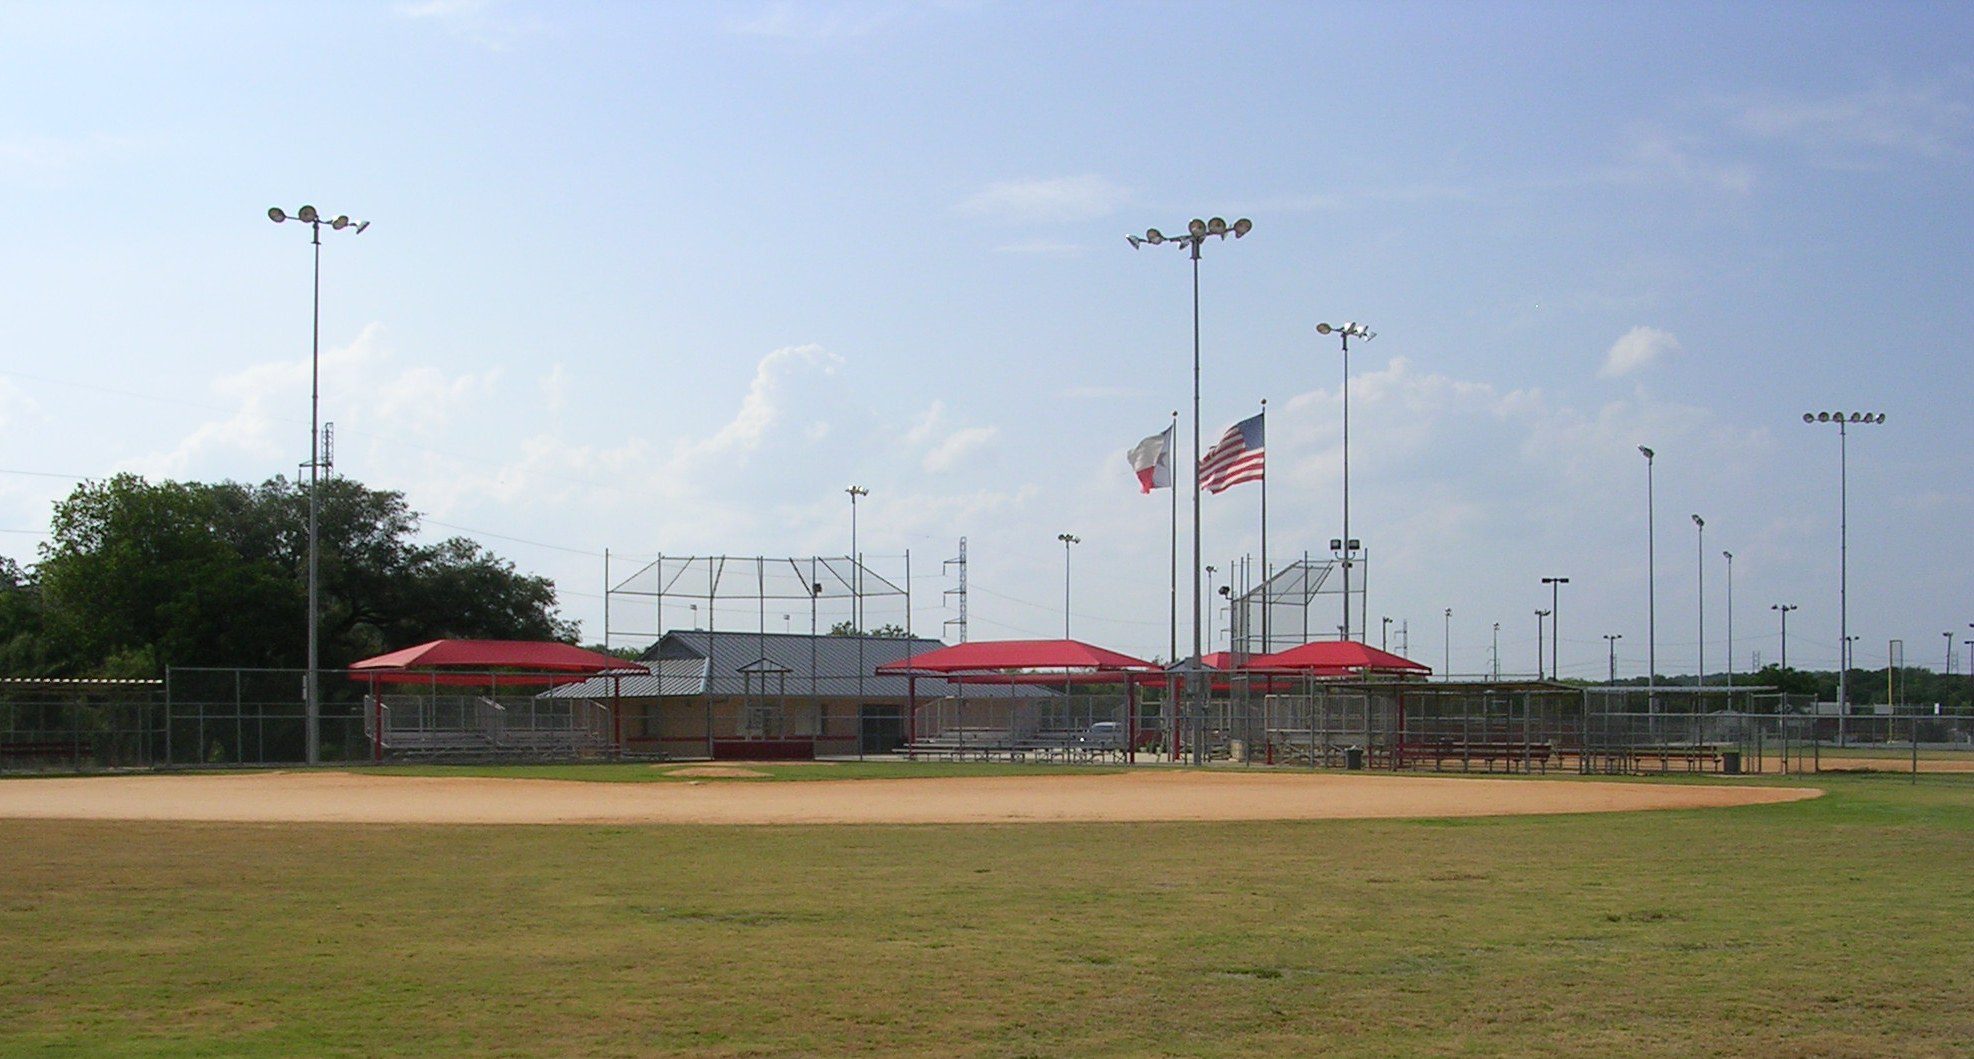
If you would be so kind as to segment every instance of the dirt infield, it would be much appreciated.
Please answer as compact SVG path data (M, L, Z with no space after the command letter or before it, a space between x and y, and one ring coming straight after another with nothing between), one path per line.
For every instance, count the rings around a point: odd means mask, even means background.
M1810 789L1664 784L1311 774L1142 771L1116 774L792 782L610 783L521 779L405 777L333 772L166 775L36 779L0 783L0 818L427 824L561 824L630 823L731 825L1263 820L1511 815L1700 808L1792 801L1821 793Z

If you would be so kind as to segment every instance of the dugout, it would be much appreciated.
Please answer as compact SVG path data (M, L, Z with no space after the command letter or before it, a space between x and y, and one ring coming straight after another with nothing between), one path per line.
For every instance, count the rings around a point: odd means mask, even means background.
M878 667L878 672L907 679L910 699L908 739L902 750L909 757L1087 760L1112 757L1133 761L1138 750L1160 746L1163 729L1147 723L1138 695L1141 685L1166 682L1166 675L1156 664L1078 640L977 641L926 652ZM946 694L925 696L926 685L951 687Z
M438 640L356 662L349 667L350 678L367 685L363 726L375 761L387 756L481 758L522 757L563 758L614 754L623 743L618 690L624 677L648 673L645 665L557 642L469 640ZM592 694L543 695L543 688L588 685Z
M938 640L899 636L674 630L663 635L639 657L650 672L621 679L618 691L626 751L676 759L761 760L859 757L894 753L909 741L913 680L879 671L887 664L946 647ZM602 678L545 692L551 698L591 697L602 691ZM956 693L955 685L941 679L921 683L920 692L942 698ZM985 692L985 698L1008 698L1016 692L999 688Z

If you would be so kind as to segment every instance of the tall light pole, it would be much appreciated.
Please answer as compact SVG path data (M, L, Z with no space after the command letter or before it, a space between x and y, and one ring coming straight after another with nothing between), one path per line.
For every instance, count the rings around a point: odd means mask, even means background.
M1552 678L1560 679L1559 653L1560 629L1559 586L1570 582L1568 577L1542 577L1541 582L1552 587L1552 620L1550 625L1551 655L1550 674Z
M1538 621L1538 636L1537 647L1538 669L1538 679L1544 679L1543 662L1544 620L1552 613L1550 610L1536 609L1534 613Z
M1070 639L1070 550L1072 545L1081 543L1081 538L1070 533L1059 533L1057 539L1063 543L1065 551L1064 584L1064 640Z
M858 544L858 498L869 495L868 489L858 485L853 485L844 489L850 499L852 512L852 548L853 578L852 582L853 600L852 627L855 633L860 636L864 633L861 609L862 604L861 589L861 562Z
M1699 640L1698 645L1698 686L1705 687L1704 639L1704 519L1696 513L1691 518L1696 527L1698 544L1696 568L1698 579L1697 607Z
M1946 649L1946 660L1943 675L1952 675L1955 653L1953 639L1954 633L1951 631L1943 632Z
M1446 679L1450 679L1451 674L1450 659L1450 620L1453 609L1449 607L1444 609L1443 636L1443 671Z
M1193 700L1195 724L1203 724L1206 690L1199 663L1202 642L1201 543L1201 489L1198 472L1201 455L1200 392L1200 327L1199 264L1203 242L1208 236L1223 239L1230 233L1238 240L1252 230L1252 221L1242 218L1229 225L1221 218L1215 217L1210 220L1193 219L1188 222L1186 235L1167 238L1157 228L1149 229L1142 238L1134 235L1126 237L1134 250L1144 245L1170 244L1186 249L1192 262L1193 342L1192 377L1193 410L1192 515L1193 627L1192 660L1188 667L1188 697ZM1194 738L1193 763L1199 766L1205 762L1204 738Z
M1637 449L1647 461L1648 475L1648 706L1648 713L1656 713L1656 613L1655 590L1655 523L1653 481L1655 454L1651 448L1640 444Z
M1214 577L1217 572L1217 566L1207 565L1204 569L1206 579L1208 606L1214 606L1212 600L1216 598L1213 585ZM1211 652L1213 648L1213 632L1212 623L1209 623L1208 634L1206 644L1206 651Z
M1499 650L1498 638L1500 627L1500 622L1493 622L1492 626L1491 663L1492 680L1498 683L1500 679Z
M1781 632L1780 670L1784 673L1788 671L1787 658L1787 616L1790 611L1800 609L1798 605L1790 604L1775 604L1771 606L1771 610L1780 613Z
M1376 334L1355 321L1339 326L1323 323L1317 325L1316 330L1320 335L1338 334L1342 345L1342 510L1343 532L1341 540L1342 560L1343 631L1342 640L1350 639L1350 570L1352 563L1352 555L1359 543L1350 536L1349 442L1348 388L1349 376L1348 349L1351 336L1370 341Z
M1381 618L1381 642L1380 646L1381 650L1388 650L1388 631L1393 619L1387 615Z
M314 264L313 271L311 361L311 411L307 543L307 635L305 689L305 758L312 765L320 762L319 629L319 474L321 467L321 444L319 372L321 227L326 224L334 230L362 234L370 222L353 222L346 214L325 220L313 206L304 204L293 218L311 228ZM279 224L291 218L280 208L275 206L266 212L271 221Z
M1804 424L1833 423L1839 426L1840 442L1840 643L1844 662L1848 662L1847 585L1847 427L1848 423L1869 424L1883 424L1887 416L1883 413L1862 413L1853 411L1847 414L1843 412L1805 412L1802 416ZM1838 678L1839 745L1845 744L1848 706L1848 666L1840 663Z
M1726 623L1727 633L1727 667L1728 685L1731 690L1734 684L1733 622L1733 555L1731 551L1724 550L1722 554L1726 562L1726 587L1727 609Z
M1622 634L1604 634L1603 638L1607 640L1608 652L1608 671L1607 684L1615 685L1615 642L1622 638Z

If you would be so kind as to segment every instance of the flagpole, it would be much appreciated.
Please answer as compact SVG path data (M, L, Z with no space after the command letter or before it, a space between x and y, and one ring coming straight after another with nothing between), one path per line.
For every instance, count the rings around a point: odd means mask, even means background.
M1168 431L1165 452L1168 467L1172 472L1168 485L1171 508L1171 537L1169 569L1170 579L1170 641L1168 664L1176 665L1178 649L1177 573L1178 553L1178 492L1176 484L1176 460L1173 453L1177 442L1178 410L1174 410ZM1165 712L1172 761L1179 758L1178 728L1180 713L1176 698L1178 683L1168 676Z
M1170 580L1170 640L1168 661L1176 661L1178 648L1177 581L1178 546L1178 495L1175 475L1168 484L1170 493L1171 515L1170 559L1168 565ZM1175 409L1172 413L1172 422L1168 429L1164 452L1169 470L1176 468L1176 462L1172 459L1179 414Z
M1272 650L1271 631L1271 608L1268 596L1269 592L1270 570L1268 559L1267 508L1267 481L1264 470L1260 483L1260 526L1262 609L1261 635L1262 653L1265 654ZM1265 453L1266 417L1267 398L1262 398L1261 402L1262 430L1263 444Z

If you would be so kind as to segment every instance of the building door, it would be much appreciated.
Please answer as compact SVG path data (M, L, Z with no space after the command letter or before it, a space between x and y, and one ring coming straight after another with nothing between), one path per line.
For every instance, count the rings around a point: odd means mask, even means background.
M860 752L864 754L889 754L903 746L905 742L903 708L898 706L863 704L860 709Z

